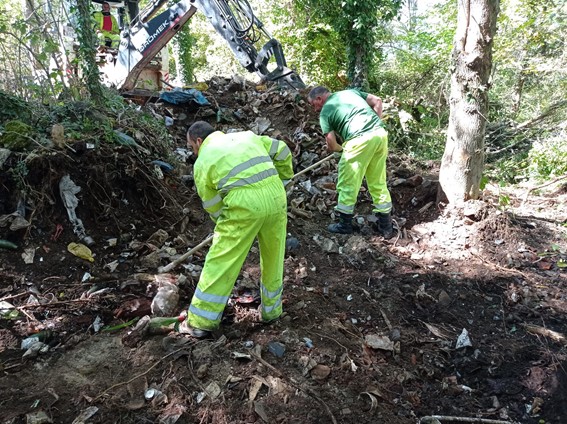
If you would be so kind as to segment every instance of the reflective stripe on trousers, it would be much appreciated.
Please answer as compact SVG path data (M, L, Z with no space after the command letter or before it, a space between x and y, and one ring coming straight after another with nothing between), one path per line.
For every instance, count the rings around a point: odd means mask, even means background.
M231 293L242 266L256 237L258 238L260 251L262 314L263 320L271 320L279 317L282 312L281 300L287 217L287 201L285 191L279 177L272 176L256 184L231 190L224 199L225 206L217 222L212 245L206 257L205 264L188 312L188 322L191 327L207 330L213 330L219 326L226 303Z
M343 152L339 161L337 189L338 195L338 203L335 209L341 213L353 214L360 188L364 177L366 178L368 188L373 201L373 212L388 213L392 210L391 197L387 187L386 174L386 162L388 151L387 131L381 128L373 132L350 140L343 147Z

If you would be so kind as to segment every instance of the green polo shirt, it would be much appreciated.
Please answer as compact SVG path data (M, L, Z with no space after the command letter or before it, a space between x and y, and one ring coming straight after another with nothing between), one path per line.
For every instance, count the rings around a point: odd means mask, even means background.
M324 135L332 131L338 133L345 142L349 140L374 131L383 126L382 122L378 116L365 100L369 94L356 89L350 89L332 93L327 99L320 113L320 126Z

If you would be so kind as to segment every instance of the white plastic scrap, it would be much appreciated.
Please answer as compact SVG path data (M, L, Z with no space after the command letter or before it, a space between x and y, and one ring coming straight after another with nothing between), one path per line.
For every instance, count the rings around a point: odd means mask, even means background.
M76 215L75 210L79 202L76 194L81 191L81 187L78 186L71 180L69 175L65 175L61 179L59 184L60 196L67 210L69 218L73 226L73 230L80 240L84 240L87 245L93 244L95 242L90 237L86 235L85 229L83 223Z
M467 346L472 347L472 343L469 337L468 332L464 327L462 331L462 332L458 337L455 348L458 349L462 348L467 347Z

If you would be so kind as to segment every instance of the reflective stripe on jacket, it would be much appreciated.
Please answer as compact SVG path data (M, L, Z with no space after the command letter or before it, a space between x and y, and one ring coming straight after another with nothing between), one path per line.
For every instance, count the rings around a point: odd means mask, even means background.
M218 131L209 135L203 142L199 150L199 154L194 166L194 178L198 193L203 203L204 208L215 222L222 212L224 204L223 199L229 191L235 188L251 185L276 174L283 180L288 180L293 177L292 156L289 147L282 141L266 136L259 136L250 131L226 134Z

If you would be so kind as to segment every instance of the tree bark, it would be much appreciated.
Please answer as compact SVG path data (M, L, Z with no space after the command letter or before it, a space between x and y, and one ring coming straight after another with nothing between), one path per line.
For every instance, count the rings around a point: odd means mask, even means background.
M451 79L450 112L447 140L440 171L440 184L449 202L456 205L470 199L478 199L480 192L480 183L484 165L484 138L487 121L489 80L492 63L492 54L493 38L496 31L496 23L499 10L499 0L458 0L458 20L452 55L453 67Z
M104 100L104 94L101 81L99 68L97 64L95 55L97 48L96 36L92 27L92 22L90 5L92 0L76 0L79 17L78 40L80 44L79 55L81 62L86 86L92 101L96 104L102 104Z

